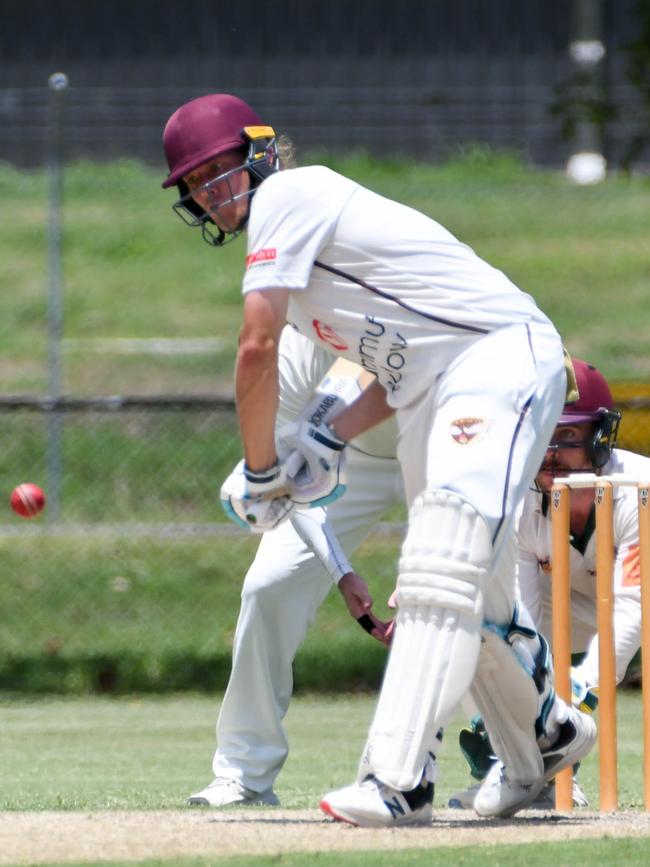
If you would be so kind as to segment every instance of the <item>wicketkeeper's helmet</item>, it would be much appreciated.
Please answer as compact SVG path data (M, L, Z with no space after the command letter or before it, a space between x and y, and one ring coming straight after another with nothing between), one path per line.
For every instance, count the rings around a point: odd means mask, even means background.
M578 400L565 404L558 425L576 424L589 421L593 423L593 434L588 440L570 443L560 442L551 442L550 448L584 447L594 469L600 469L607 463L616 444L621 415L619 411L614 410L613 398L607 380L596 367L582 360L572 359L579 395Z
M174 112L167 122L163 135L163 144L169 168L169 175L162 184L163 188L178 186L180 198L172 207L189 226L200 226L205 240L212 245L221 246L226 240L226 233L217 227L209 214L200 207L190 194L183 177L210 160L226 152L241 149L242 165L210 180L208 184L224 180L241 171L248 170L250 177L250 188L244 195L250 198L264 179L280 168L274 130L263 123L259 116L243 100L228 94L210 94L190 100ZM242 231L248 217L227 233L229 241Z

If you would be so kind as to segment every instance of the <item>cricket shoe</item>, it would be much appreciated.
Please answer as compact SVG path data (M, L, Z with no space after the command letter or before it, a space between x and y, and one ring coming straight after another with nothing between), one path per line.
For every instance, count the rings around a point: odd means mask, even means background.
M478 783L457 792L449 798L448 805L451 809L471 810L474 806L474 799L482 784ZM533 802L529 805L529 809L540 810L555 810L555 785L553 781L544 786ZM587 807L589 803L587 797L574 776L572 794L574 807Z
M389 827L426 824L431 823L434 784L423 777L422 781L416 788L409 791L401 791L384 784L373 775L368 775L364 780L326 794L320 802L320 808L323 812L336 820L363 827Z
M571 767L581 761L592 750L597 738L597 728L592 716L570 705L568 709L569 713L567 718L560 726L559 736L552 746L541 751L544 764L544 782L548 783L564 768Z
M530 804L529 809L546 811L555 809L555 783L551 782L544 787L534 801ZM574 776L572 788L572 799L574 807L588 807L589 803L586 795Z
M472 785L453 794L449 799L448 804L449 808L468 810L473 808L475 797L481 787L482 783L478 783Z
M530 805L535 799L545 784L543 774L533 783L525 784L512 777L502 762L497 760L491 767L485 779L475 795L473 806L476 813L482 817L509 817Z
M586 756L595 744L597 733L595 722L591 716L569 706L568 718L561 724L558 737L552 746L541 751L544 767L543 776L533 784L524 784L510 777L507 770L501 761L497 761L492 767L474 798L474 809L477 814L484 817L509 817L523 809L531 807L544 787L564 768L573 766Z
M233 804L278 806L280 801L271 788L261 792L257 792L245 787L234 778L217 777L204 789L190 796L187 801L188 805L195 806L221 807Z

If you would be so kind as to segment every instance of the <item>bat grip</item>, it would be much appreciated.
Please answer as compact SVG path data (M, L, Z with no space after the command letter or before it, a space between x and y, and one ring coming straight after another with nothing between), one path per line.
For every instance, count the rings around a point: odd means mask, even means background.
M375 625L372 620L370 616L366 613L357 618L357 621L362 628L370 635L375 628Z

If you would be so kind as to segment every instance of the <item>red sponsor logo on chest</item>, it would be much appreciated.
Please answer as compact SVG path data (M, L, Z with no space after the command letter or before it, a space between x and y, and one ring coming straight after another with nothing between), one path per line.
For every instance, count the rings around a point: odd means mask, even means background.
M319 338L337 351L343 351L348 349L348 345L342 337L335 332L331 326L318 320L314 319L312 324Z
M271 262L275 260L277 255L277 248L265 248L247 255L246 260L246 268L248 268L256 263Z

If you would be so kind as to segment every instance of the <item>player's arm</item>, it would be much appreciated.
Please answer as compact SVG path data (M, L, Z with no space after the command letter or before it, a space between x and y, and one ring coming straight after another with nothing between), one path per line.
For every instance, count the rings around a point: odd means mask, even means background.
M288 289L271 289L263 291L250 291L244 297L243 319L239 339L235 378L235 386L238 416L246 465L253 470L264 470L273 466L277 460L275 441L275 425L278 403L278 346L282 330L285 325L288 301Z
M313 415L286 426L281 435L282 445L295 452L296 459L303 462L299 473L289 470L295 481L293 499L297 504L322 505L339 497L345 490L344 472L345 462L344 450L349 440L392 415L395 411L387 405L384 389L374 380L357 399L335 416L326 418L318 410ZM357 365L352 365L365 375L365 371Z
M638 516L635 497L631 515L620 516L622 525L621 532L615 532L616 555L614 566L614 601L613 622L617 683L623 679L629 664L639 648L641 640L642 613L641 606L641 573ZM622 503L618 508L622 511Z
M638 519L635 501L630 509L627 500L620 500L615 505L615 540L616 555L614 564L613 587L614 604L613 609L613 624L617 683L622 680L630 662L639 648L641 637L641 578ZM598 638L596 634L590 644L585 658L580 667L587 683L598 683Z
M311 549L328 573L338 588L352 617L371 635L383 644L387 625L371 611L373 602L365 580L356 573L348 560L332 527L327 519L325 510L321 508L306 510L297 510L293 512L291 519L294 528L300 537Z
M543 608L542 591L542 581L547 580L541 571L537 556L523 547L520 542L518 553L517 570L517 587L519 597L529 613L536 628L540 628Z
M376 379L351 405L338 414L330 426L333 433L342 440L347 442L393 415L395 410L388 405L385 390Z

